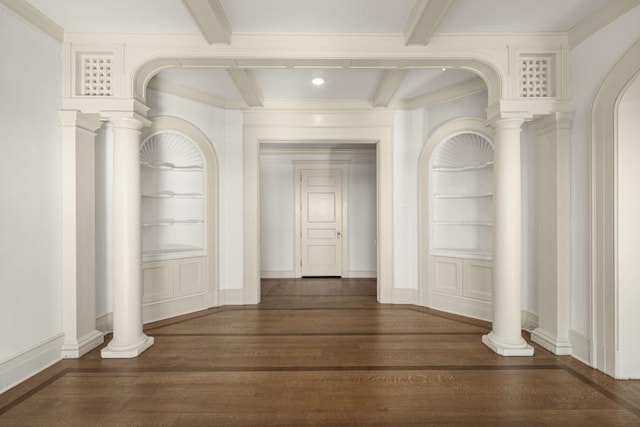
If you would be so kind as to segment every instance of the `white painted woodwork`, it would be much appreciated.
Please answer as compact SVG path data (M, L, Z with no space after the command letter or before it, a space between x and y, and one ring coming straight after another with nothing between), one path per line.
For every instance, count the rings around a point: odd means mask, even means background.
M542 302L538 308L539 326L531 333L532 340L555 354L567 355L572 353L571 343L569 339L570 317L570 294L571 272L570 229L571 225L570 206L571 184L570 180L571 162L571 114L550 115L535 122L538 132L538 291L538 300Z
M462 286L463 280L462 259L458 258L440 257L434 256L432 259L432 279L431 279L434 292L439 292L459 296L463 294Z
M438 28L438 24L445 15L453 0L417 0L411 15L404 29L405 42L407 45L418 44L426 45Z
M604 27L623 15L631 9L639 5L638 0L609 0L603 5L589 14L571 28L568 32L568 38L569 44L572 48L576 46Z
M96 131L100 126L99 118L94 115L83 115L76 111L61 111L59 116L62 124L63 202L64 206L62 226L63 240L63 331L66 337L62 347L62 356L68 358L77 358L103 343L103 335L96 329L95 296L95 140Z
M521 228L521 176L520 135L523 118L499 118L493 122L495 158L494 165L494 223L498 225L494 230L493 285L493 316L492 331L483 337L483 343L500 355L509 356L533 356L533 348L526 343L521 334L521 257L522 253Z
M343 178L342 169L331 169L331 165L326 165L326 169L298 169L300 199L300 263L302 276L342 276L343 224L346 220L343 216L343 195Z
M220 43L230 44L231 34L231 28L221 4L219 0L182 0L205 39L209 44Z
M113 339L101 352L102 358L129 358L136 357L153 345L154 339L143 334L142 301L143 297L142 278L141 217L140 164L140 131L144 124L139 118L119 117L110 119L113 126L114 138L114 198L113 240L114 296Z
M143 263L143 304L145 308L152 303L180 298L196 294L203 294L207 289L207 257L192 257L191 258L177 259L149 262ZM171 314L169 304L165 310L170 310L166 317L175 316L179 314ZM198 307L207 307L202 302Z
M492 262L488 261L471 259L464 259L462 264L463 272L463 280L462 295L465 297L491 302L492 300L492 291L493 275Z
M372 103L373 107L387 107L410 70L385 70L379 82L374 95Z
M251 107L263 107L263 97L259 86L253 74L253 71L248 69L230 68L227 70L246 104Z
M640 301L640 263L637 258L640 253L640 199L638 189L640 181L640 108L640 77L636 76L626 89L620 101L618 114L617 207L617 263L618 295L618 344L616 366L616 377L626 379L640 379L640 315L638 309L638 301Z
M64 29L57 24L56 22L26 1L22 0L1 0L0 3L2 3L20 17L35 27L41 30L58 42L62 42L64 37Z

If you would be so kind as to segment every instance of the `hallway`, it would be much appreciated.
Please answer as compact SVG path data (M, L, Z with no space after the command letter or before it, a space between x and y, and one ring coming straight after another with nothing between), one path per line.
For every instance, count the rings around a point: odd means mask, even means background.
M376 304L376 281L370 279L271 279L262 281L262 303L253 307L225 306L146 325L145 333L155 338L155 345L137 359L101 359L98 348L79 360L64 360L0 396L0 425L59 425L128 424L265 426L272 425L437 425L449 424L536 425L638 425L640 421L640 381L616 381L568 357L557 357L535 345L535 357L499 357L481 343L481 336L490 330L490 324L415 306Z

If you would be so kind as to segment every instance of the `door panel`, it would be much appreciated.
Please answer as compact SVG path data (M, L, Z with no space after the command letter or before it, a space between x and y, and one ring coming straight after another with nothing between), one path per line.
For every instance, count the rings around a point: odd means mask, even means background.
M301 271L303 276L342 276L342 244L341 240L342 228L342 171L337 169L317 170L308 170L302 169L300 173L301 227Z

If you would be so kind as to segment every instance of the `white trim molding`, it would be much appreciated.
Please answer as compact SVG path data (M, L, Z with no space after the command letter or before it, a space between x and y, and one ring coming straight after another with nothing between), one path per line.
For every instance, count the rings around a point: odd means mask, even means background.
M363 270L343 270L343 278L377 278L377 273L375 270L371 271Z
M405 45L416 44L424 45L428 44L436 30L441 20L447 12L452 0L418 0L404 29Z
M417 305L418 299L418 289L398 288L394 288L392 295L392 304L408 304Z
M219 0L182 0L194 21L197 25L208 44L220 43L229 44L231 39L231 28L223 8Z
M221 289L219 292L219 296L220 306L231 305L241 305L245 304L244 299L244 289Z
M408 74L409 70L404 69L402 70L385 70L377 86L372 102L373 107L382 107L386 108Z
M0 363L0 394L22 382L54 364L62 359L61 350L65 335L61 333L39 343L1 362Z
M104 334L109 333L113 331L113 312L109 312L99 316L96 319L96 329L100 331Z
M161 79L159 77L155 77L148 84L147 89L148 89L174 95L186 99L214 107L232 110L241 110L249 107L247 103L242 100L231 100L223 98L201 91Z
M589 366L592 366L590 355L590 351L591 343L589 337L586 335L578 332L574 330L569 330L569 338L571 342L573 351L572 352L572 357L573 357Z
M421 108L425 108L444 103L488 90L486 84L479 76L472 79L456 84L445 87L426 94L406 99L391 102L389 106L396 109L411 110Z
M64 29L26 1L24 0L0 0L0 4L4 4L6 8L12 12L13 14L27 23L40 30L61 44L64 39Z
M585 18L569 30L568 35L568 39L569 45L573 48L633 8L640 4L639 0L610 0Z
M261 278L264 279L285 279L296 278L298 277L296 273L296 271L261 271Z
M538 315L527 310L522 310L522 319L521 321L522 325L522 329L528 332L532 331L538 327Z

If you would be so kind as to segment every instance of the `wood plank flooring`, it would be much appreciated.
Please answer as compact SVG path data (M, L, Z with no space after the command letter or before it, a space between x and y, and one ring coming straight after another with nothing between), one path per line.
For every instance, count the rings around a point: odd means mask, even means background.
M616 381L568 357L557 357L535 345L535 357L509 358L498 356L482 345L480 337L491 329L488 323L413 306L380 305L375 302L376 281L361 279L344 280L330 279L279 280L263 280L261 305L249 307L222 307L146 325L145 331L155 338L155 345L136 360L100 359L98 348L79 360L65 360L0 396L0 426L51 425L99 425L332 426L355 425L388 426L467 425L578 425L583 426L640 425L640 381Z

